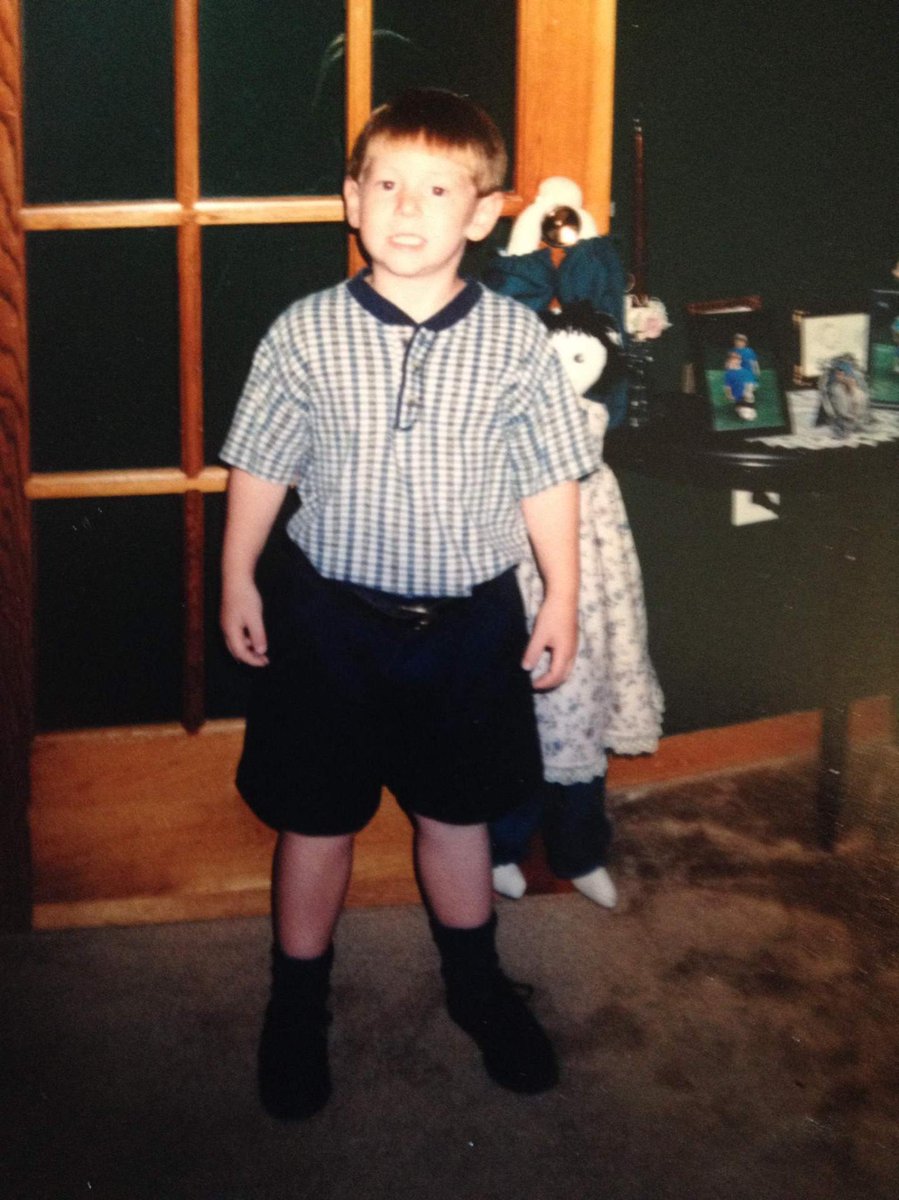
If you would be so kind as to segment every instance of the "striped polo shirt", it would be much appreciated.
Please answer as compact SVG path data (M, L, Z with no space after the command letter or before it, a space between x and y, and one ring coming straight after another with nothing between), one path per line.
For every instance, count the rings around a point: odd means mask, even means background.
M297 487L301 503L286 529L320 573L329 578L402 595L456 597L516 564L528 550L520 499L591 472L599 465L576 395L540 321L529 309L472 281L441 311L420 324L379 295L362 275L296 302L275 321L258 347L222 453L223 460L260 478Z

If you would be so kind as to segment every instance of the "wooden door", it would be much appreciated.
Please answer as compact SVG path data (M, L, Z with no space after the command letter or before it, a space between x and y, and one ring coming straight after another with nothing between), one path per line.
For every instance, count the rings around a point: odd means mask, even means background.
M80 57L46 0L0 0L2 103L0 255L0 489L0 756L3 924L22 926L33 909L36 926L263 911L270 838L244 811L230 782L240 741L239 682L222 664L215 626L216 551L226 473L214 458L224 414L233 407L239 376L229 339L250 346L292 294L334 281L356 263L337 192L343 151L390 82L378 62L416 42L403 24L416 6L390 0L255 5L246 0L150 0L138 10L120 0L98 0ZM577 178L601 229L609 222L615 0L584 0L567 8L544 0L443 1L426 7L430 38L442 36L444 53L419 53L408 80L456 87L483 99L493 74L509 71L514 180L503 211L511 217L550 173ZM389 902L411 894L405 825L387 806L360 846L352 900ZM323 46L318 76L300 81L317 104L315 121L303 128L286 92L279 118L253 128L248 112L270 75L314 35ZM248 23L270 43L251 71L243 57ZM112 112L125 130L113 154L92 128L104 130ZM93 166L104 158L117 184L92 190ZM144 84L159 91L157 102L132 112L133 91ZM290 186L292 155L309 167L299 188ZM278 267L303 259L302 288ZM416 77L448 69L450 78Z

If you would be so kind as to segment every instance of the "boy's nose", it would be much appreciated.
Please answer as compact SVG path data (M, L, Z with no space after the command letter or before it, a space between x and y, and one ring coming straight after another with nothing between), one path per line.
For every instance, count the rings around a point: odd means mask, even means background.
M403 214L414 214L420 209L420 200L417 192L407 188L403 188L398 191L397 196L397 210Z

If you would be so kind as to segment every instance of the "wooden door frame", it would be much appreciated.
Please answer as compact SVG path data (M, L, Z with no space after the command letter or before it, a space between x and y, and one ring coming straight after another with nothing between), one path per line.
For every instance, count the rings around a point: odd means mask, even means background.
M0 118L0 929L26 928L30 920L30 853L27 820L29 793L29 753L33 722L32 583L30 513L25 491L29 461L27 395L26 305L23 232L19 216L22 204L21 61L19 4L13 0L0 0L0 84L2 91Z
M173 199L138 203L32 206L23 205L21 16L19 0L0 0L0 357L0 928L26 928L31 914L31 862L28 829L30 748L33 736L33 571L29 502L42 497L176 493L184 494L186 539L202 539L202 492L222 490L225 473L218 467L203 467L199 419L184 426L181 467L144 472L96 472L93 477L31 476L28 434L27 340L25 230L178 225L183 413L197 412L201 403L200 344L191 332L199 329L199 237L202 224L341 220L340 197L293 197L204 201L198 193L196 65L185 52L197 24L198 0L173 0L176 69L176 193ZM555 0L518 0L516 174L504 211L514 216L547 175L564 174L577 180L601 231L607 231L610 205L615 0L586 0L561 10ZM347 136L353 138L370 109L372 0L349 0L347 7ZM202 666L194 661L189 647L202 644L202 626L188 617L186 671L189 692L195 697L202 685ZM189 610L199 613L198 579L185 578ZM202 720L189 696L185 704L185 730L195 729Z

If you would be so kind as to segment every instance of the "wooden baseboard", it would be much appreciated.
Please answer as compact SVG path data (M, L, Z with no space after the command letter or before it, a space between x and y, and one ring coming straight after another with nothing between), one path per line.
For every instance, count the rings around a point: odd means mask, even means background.
M788 714L730 726L665 737L654 755L629 758L611 756L607 780L608 788L615 790L652 785L755 764L816 754L821 734L821 713L816 710ZM849 743L882 740L890 737L892 726L891 706L888 696L877 696L857 700L852 705L849 724Z
M31 832L34 863L34 928L43 929L265 914L269 905L268 883L274 835L254 818L239 798L232 780L243 734L240 721L209 722L198 734L188 735L179 725L49 734L37 737L32 760ZM820 729L819 713L796 714L665 738L656 755L611 760L608 778L609 791L618 793L709 773L815 753ZM387 793L377 816L358 839L348 904L365 906L418 902L411 862L411 832L407 819ZM890 711L886 698L872 698L855 704L849 733L853 741L889 737Z

